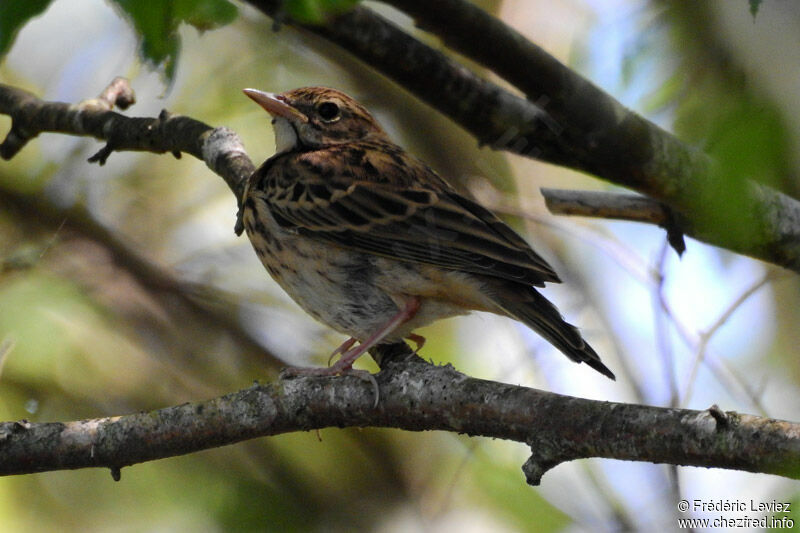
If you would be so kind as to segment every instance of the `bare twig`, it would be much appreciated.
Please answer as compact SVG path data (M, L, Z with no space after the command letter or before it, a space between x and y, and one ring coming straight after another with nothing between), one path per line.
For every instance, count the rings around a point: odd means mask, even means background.
M723 384L725 389L732 394L737 390L743 394L742 398L750 402L757 411L763 415L767 413L758 393L745 378L734 371L724 360L717 357L706 347L704 362L718 381ZM660 302L664 312L669 318L679 336L688 348L697 351L700 344L700 336L682 321L674 311L667 298L663 297Z
M0 113L12 116L12 126L6 138L0 146L0 156L9 160L31 139L44 132L57 132L75 135L90 136L106 141L106 145L88 160L102 165L113 151L131 150L173 154L188 153L205 162L210 169L222 177L239 200L247 178L253 173L254 167L237 135L232 130L223 127L213 128L192 118L171 114L165 110L156 118L131 118L109 110L112 99L118 106L121 100L128 104L133 103L133 95L124 79L117 77L98 99L90 100L77 105L43 101L26 91L0 83Z
M590 217L648 223L663 226L669 221L663 204L644 196L639 195L594 191L584 191L542 188L541 191L548 209L552 214Z
M675 369L675 364L671 340L666 319L669 315L664 290L666 278L666 261L668 249L667 243L665 241L659 251L654 270L658 273L656 281L651 290L651 297L653 304L653 316L657 350L662 362L667 387L670 392L669 406L677 408L679 395Z
M774 280L777 276L774 271L769 271L759 280L754 283L744 291L736 298L732 302L706 330L699 333L699 340L697 344L696 353L689 375L686 381L685 389L681 398L681 405L686 405L692 396L694 384L696 379L700 364L705 360L709 343L713 337L740 307L748 299L766 285Z
M579 191L543 188L541 191L550 212L554 214L572 215L641 222L655 224L667 230L668 241L678 255L682 255L686 248L683 237L689 224L684 217L678 217L675 213L662 203L640 195L625 194L594 191Z
M493 187L483 182L475 183L470 185L470 190L478 197L481 203L495 212L521 218L542 226L547 227L571 236L599 250L616 263L633 278L644 285L651 283L655 278L657 273L635 254L633 250L608 233L604 233L597 226L584 226L573 224L564 224L560 219L532 214L536 211L532 203L523 200L519 202ZM551 189L542 189L543 192Z
M15 343L13 338L7 337L0 341L0 377L2 374L3 368L9 354L13 350Z

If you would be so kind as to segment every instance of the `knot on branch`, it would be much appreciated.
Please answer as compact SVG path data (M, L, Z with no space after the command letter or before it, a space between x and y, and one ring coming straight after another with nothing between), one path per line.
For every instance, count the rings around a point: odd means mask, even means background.
M17 127L12 118L12 127L4 140L0 146L0 156L5 160L9 160L15 156L25 145L29 140L36 136L34 135L26 135L22 129Z
M123 77L115 77L112 81L100 94L97 98L85 100L78 104L79 110L91 109L111 111L116 107L121 110L125 110L136 102L135 94L130 84L129 80Z
M31 423L25 419L12 422L8 422L0 424L0 443L11 438L14 434L25 431L31 428Z
M572 453L568 450L558 449L552 446L536 443L531 445L531 455L522 466L522 470L526 477L526 482L532 486L539 486L542 478L545 473L559 464L580 458L577 454Z
M39 113L35 104L39 100L36 96L24 90L8 87L9 95L9 100L16 104L11 106L9 114L12 120L12 125L7 135L0 146L0 156L5 160L9 160L15 156L29 141L38 135L39 130L29 126L32 117Z
M667 240L669 244L675 251L680 258L686 250L686 246L684 236L685 235L683 227L685 222L680 215L667 205L662 203L661 206L663 213L663 221L657 225L666 231Z
M708 409L708 412L715 421L717 431L722 431L726 429L731 425L731 421L727 413L721 410L720 407L715 404Z
M98 120L102 122L102 128L106 134L107 143L86 161L103 166L112 152L124 149L141 149L145 147L154 153L164 153L168 151L178 160L182 156L179 150L171 150L164 146L164 139L170 139L167 130L169 121L183 118L163 109L157 118L129 118L107 110L101 111L104 116L94 117L83 117L87 120Z
M371 356L382 370L388 365L398 363L406 363L414 361L423 362L416 354L407 343L400 341L392 344L384 344L376 346L369 351Z

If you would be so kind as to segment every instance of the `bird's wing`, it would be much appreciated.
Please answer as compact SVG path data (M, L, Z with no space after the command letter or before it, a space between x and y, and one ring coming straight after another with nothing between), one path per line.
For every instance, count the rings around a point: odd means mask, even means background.
M312 238L324 240L351 249L401 260L429 264L540 286L545 282L558 282L558 277L546 261L533 251L527 243L491 212L454 191L422 186L396 186L386 183L305 175L302 179L294 179L291 187L259 187L249 193L266 201L274 218L282 227L295 230Z

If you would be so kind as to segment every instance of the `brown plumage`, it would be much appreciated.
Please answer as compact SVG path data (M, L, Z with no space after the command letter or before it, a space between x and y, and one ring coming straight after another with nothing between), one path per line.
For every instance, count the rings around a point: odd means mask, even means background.
M336 351L343 355L331 368L295 369L293 373L328 374L352 372L351 363L372 345L410 338L418 343L423 340L412 333L414 329L438 319L477 310L508 316L528 325L574 361L583 362L612 379L613 375L574 327L564 321L555 307L534 288L561 281L551 267L518 235L487 209L458 193L433 170L392 142L367 110L350 97L334 89L314 87L293 90L278 95L247 89L245 93L273 115L277 152L251 176L244 198L244 225L256 251L273 278L312 316L352 338Z

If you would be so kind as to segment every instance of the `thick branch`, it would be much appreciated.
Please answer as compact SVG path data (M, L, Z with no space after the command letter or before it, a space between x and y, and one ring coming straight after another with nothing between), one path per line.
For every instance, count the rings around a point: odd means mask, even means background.
M421 1L417 0L388 0L392 5L411 15L420 26L440 36L450 46L501 75L526 94L528 101L488 82L439 51L421 43L367 8L359 7L322 26L303 27L335 43L395 81L469 131L481 143L589 173L655 198L694 222L696 236L703 241L800 272L800 202L769 188L753 185L742 189L743 203L729 218L748 228L747 235L733 230L724 220L703 218L703 210L719 204L720 193L731 185L714 174L712 161L702 152L695 150L644 118L636 114L497 19L464 0ZM278 0L247 0L268 15L283 19Z
M441 430L523 442L534 451L525 468L529 482L536 485L543 473L559 463L579 458L596 457L737 469L800 478L800 424L712 410L695 411L593 401L499 383L469 378L448 366L439 367L417 360L388 363L376 377L380 386L380 403L374 409L372 386L355 377L304 377L256 386L215 399L126 416L62 423L7 422L0 425L0 474L6 475L88 467L106 467L117 473L121 467L145 461L178 455L262 436L329 427L389 427L415 431Z

